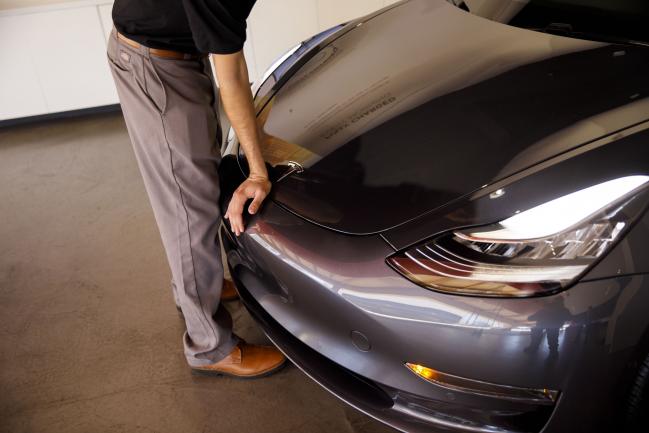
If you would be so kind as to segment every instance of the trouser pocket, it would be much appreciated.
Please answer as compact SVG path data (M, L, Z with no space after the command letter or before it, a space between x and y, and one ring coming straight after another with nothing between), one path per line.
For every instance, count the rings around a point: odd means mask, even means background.
M159 112L163 115L165 113L167 104L167 93L164 84L157 71L154 63L149 59L143 58L143 67L144 89L146 93Z
M117 41L116 38L111 35L108 42L107 51L107 58L109 65L114 68L123 72L132 72L130 67L128 67L130 62L130 54L125 51L120 49L120 45Z
M134 82L130 92L139 92L141 99L149 101L153 109L163 115L167 105L167 99L164 85L157 72L153 63L146 52L146 48L142 47L143 52L119 40L113 30L110 36L107 51L108 62L112 69L126 80Z

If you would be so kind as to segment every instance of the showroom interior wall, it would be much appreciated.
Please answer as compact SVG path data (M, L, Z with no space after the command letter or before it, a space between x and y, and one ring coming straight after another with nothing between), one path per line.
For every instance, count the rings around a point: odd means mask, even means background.
M112 0L86 0L72 1L50 0L0 0L0 121L116 104L118 100L105 58L105 46L112 23L110 16ZM259 0L248 21L248 39L245 50L249 65L251 80L257 79L279 54L309 36L346 20L369 13L398 0Z

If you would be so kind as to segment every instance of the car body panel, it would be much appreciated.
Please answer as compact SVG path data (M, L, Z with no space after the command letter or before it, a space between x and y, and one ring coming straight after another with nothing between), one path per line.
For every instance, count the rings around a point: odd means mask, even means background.
M514 299L461 296L441 293L413 284L385 263L392 254L449 230L491 224L571 192L619 177L649 175L649 48L584 41L519 29L468 14L441 0L411 0L351 23L289 57L279 72L260 87L258 117L270 139L263 155L278 167L293 159L307 168L275 183L271 195L257 215L246 215L246 232L236 238L224 224L221 231L230 272L247 307L273 341L310 377L356 408L396 428L408 432L441 431L537 432L606 431L624 397L637 360L649 352L649 212L649 188L644 188L624 211L632 222L612 250L565 290L545 296ZM558 400L540 403L455 390L422 379L405 367L407 361L465 379L519 389L558 391ZM245 174L245 162L232 142L220 164L223 209Z
M307 168L302 174L290 176L277 185L274 199L309 220L332 229L353 234L367 234L389 229L556 155L649 118L649 48L579 40L512 27L469 14L443 1L413 0L357 23L355 28L323 46L307 62L289 71L279 91L260 108L260 119L269 138L264 153L271 165L293 160Z
M625 275L644 274L649 273L649 243L649 211L645 211L644 216L638 220L627 235L603 258L601 262L587 273L583 278L585 280L593 280L605 278L615 275Z
M578 190L620 177L648 174L649 167L649 122L645 122L612 134L532 167L500 182L485 186L470 196L428 213L417 219L382 233L386 240L396 249L404 248L445 231L465 226L486 225L509 218L519 212ZM646 263L641 263L636 272L648 271ZM500 194L492 198L491 193L499 190Z
M548 297L524 299L491 299L454 296L433 292L410 283L386 266L384 260L393 250L378 236L357 237L341 234L315 226L273 204L268 204L260 214L251 220L245 235L235 239L224 229L227 258L232 275L241 291L246 291L279 326L302 343L333 362L387 390L393 389L434 401L485 411L501 402L446 391L415 376L403 366L403 362L416 362L450 374L511 386L557 389L563 394L555 416L563 417L561 403L566 402L570 415L591 413L589 422L595 419L590 411L602 410L642 338L649 321L643 309L649 302L649 276L635 275L580 283L563 293ZM530 345L533 332L545 332L549 329L558 329L558 354L553 358L546 337L530 354L524 350ZM369 340L370 350L359 350L351 336L352 331L361 332ZM594 377L598 379L585 400L571 399L572 395L579 396ZM379 412L372 414L383 420ZM394 419L391 423L401 429Z

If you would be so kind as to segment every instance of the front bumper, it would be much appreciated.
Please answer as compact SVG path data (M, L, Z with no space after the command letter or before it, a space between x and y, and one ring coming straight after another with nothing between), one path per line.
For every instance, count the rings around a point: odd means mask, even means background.
M573 431L586 431L589 422L596 426L598 415L606 415L607 400L630 352L629 346L619 347L613 354L598 338L615 312L616 301L635 282L622 279L584 283L554 297L526 299L485 299L450 296L423 289L405 280L386 266L384 260L392 251L379 236L356 237L338 234L309 224L269 201L259 216L250 221L246 233L236 240L224 227L222 235L232 276L247 307L273 342L301 369L315 381L357 409L399 430L411 432L437 431L544 432L568 431L576 416L580 426ZM556 404L535 404L451 391L422 380L404 367L404 362L414 362L465 378L525 388L548 388L560 390L562 395ZM540 331L544 341L530 350L531 342ZM557 343L553 348L548 330L557 330ZM541 321L530 319L540 311L547 311L546 318ZM598 377L598 387L592 388L592 376ZM581 368L586 360L589 369Z
M491 426L470 421L460 416L454 416L452 407L412 396L398 390L380 386L370 380L339 365L312 349L290 333L269 315L239 280L235 279L243 303L271 341L301 370L314 381L348 404L360 411L392 427L405 432L431 432L431 427L436 426L452 431L489 432L508 431ZM540 418L528 420L532 422L544 421L550 414L553 408L549 407L531 416Z

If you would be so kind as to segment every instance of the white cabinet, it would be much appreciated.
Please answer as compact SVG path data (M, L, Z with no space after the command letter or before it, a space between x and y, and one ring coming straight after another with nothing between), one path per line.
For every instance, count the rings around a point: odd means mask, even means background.
M98 10L101 26L102 24L104 36L107 43L113 25L112 16L112 2L107 4L99 5Z
M106 59L106 40L97 5L81 5L74 7L66 7L33 12L27 11L13 15L0 15L0 120L108 105L117 103L118 99Z
M262 71L258 71L257 67L255 51L253 46L251 42L252 39L250 27L248 27L247 32L247 38L246 42L244 46L244 55L247 63L250 81L253 82L264 72Z
M44 114L48 112L47 106L40 81L33 63L32 55L28 50L23 38L23 30L29 19L26 15L12 17L0 17L0 120Z
M10 10L0 10L0 121L29 116L115 104L118 100L106 58L106 45L112 25L112 0L78 0L69 2L48 2L43 6L26 7ZM349 20L372 12L396 1L389 0L258 0L248 20L248 38L244 48L251 80L256 80L275 59L294 45L320 31ZM30 5L38 4L39 0L33 0Z
M112 104L117 102L117 96L106 58L106 42L96 7L83 7L45 13L28 15L32 21L29 26L31 30L28 39L30 53L39 78L48 108L50 112L57 112Z

